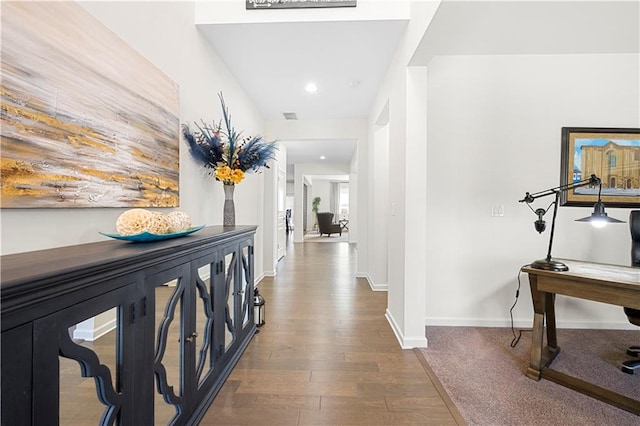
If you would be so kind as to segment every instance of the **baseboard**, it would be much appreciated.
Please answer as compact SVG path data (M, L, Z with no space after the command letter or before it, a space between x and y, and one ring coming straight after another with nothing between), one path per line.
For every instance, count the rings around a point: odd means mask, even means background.
M73 338L76 339L88 341L94 341L105 335L117 327L117 315L113 315L115 316L107 322L101 325L100 327L91 329L80 329L76 328L73 332Z
M264 273L259 276L255 278L254 283L254 285L258 285L267 275Z
M497 328L511 327L511 323L509 319L491 319L491 320L467 318L439 318L427 317L425 320L425 326L443 326L466 327L499 327ZM563 329L601 329L624 330L637 330L637 327L627 322L613 322L607 323L583 321L585 322L567 321L557 321L556 328ZM533 321L532 319L529 320L514 320L513 327L520 329L531 329Z
M372 280L367 274L363 274L360 278L365 278L367 281L372 291L388 291L388 284L375 284ZM356 277L358 277L358 274L356 274Z
M199 277L204 281L205 281L209 280L210 276L210 268L206 268L206 271Z
M405 337L400 329L391 312L387 309L385 313L385 317L390 325L402 349L423 348L427 348L427 341L426 336Z
M262 277L274 277L278 274L277 273L274 269L274 271L265 271L262 275Z

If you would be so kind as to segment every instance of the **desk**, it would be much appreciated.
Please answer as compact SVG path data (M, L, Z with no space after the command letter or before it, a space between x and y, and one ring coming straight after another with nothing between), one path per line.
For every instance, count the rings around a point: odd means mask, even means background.
M636 268L561 259L570 269L565 272L546 271L527 267L522 270L528 273L534 310L534 316L530 365L526 373L528 377L537 380L545 378L640 416L640 402L603 388L549 368L560 349L557 342L554 301L557 294L616 305L640 309L640 269ZM544 337L545 319L547 324L546 331L547 344L544 346Z

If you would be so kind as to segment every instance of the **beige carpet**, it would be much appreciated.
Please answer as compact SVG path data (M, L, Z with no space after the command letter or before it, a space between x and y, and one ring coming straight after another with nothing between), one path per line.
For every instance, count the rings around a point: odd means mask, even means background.
M322 242L326 243L327 242L331 243L342 242L348 242L348 232L343 231L342 235L336 234L332 234L330 237L325 234L321 236L315 231L311 231L304 235L304 243L311 242Z
M420 351L469 425L597 425L640 426L640 417L554 383L547 380L535 381L524 376L529 360L531 333L525 333L516 348L509 347L512 337L510 328L438 327L429 326L426 331L429 347ZM640 400L640 374L630 375L622 373L619 369L619 363L630 358L625 354L626 346L640 343L640 331L594 330L570 330L560 329L558 333L558 340L561 350L553 364L553 368L618 392L636 400Z

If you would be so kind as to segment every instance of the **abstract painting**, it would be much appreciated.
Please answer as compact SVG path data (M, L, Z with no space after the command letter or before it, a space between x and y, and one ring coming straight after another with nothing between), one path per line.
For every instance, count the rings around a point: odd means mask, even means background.
M173 81L75 2L6 2L2 4L1 87L1 208L165 207L179 206L179 110L178 87Z

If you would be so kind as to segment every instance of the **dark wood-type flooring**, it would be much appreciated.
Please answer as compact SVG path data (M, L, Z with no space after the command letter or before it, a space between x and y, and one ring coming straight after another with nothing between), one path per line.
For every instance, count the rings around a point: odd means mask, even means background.
M365 279L355 279L355 248L347 243L321 244L288 244L288 254L279 262L276 278L264 278L258 287L266 300L266 324L254 338L203 419L202 425L452 425L463 423L456 409L441 397L437 389L414 351L401 349L384 315L387 303L387 292L372 292Z

